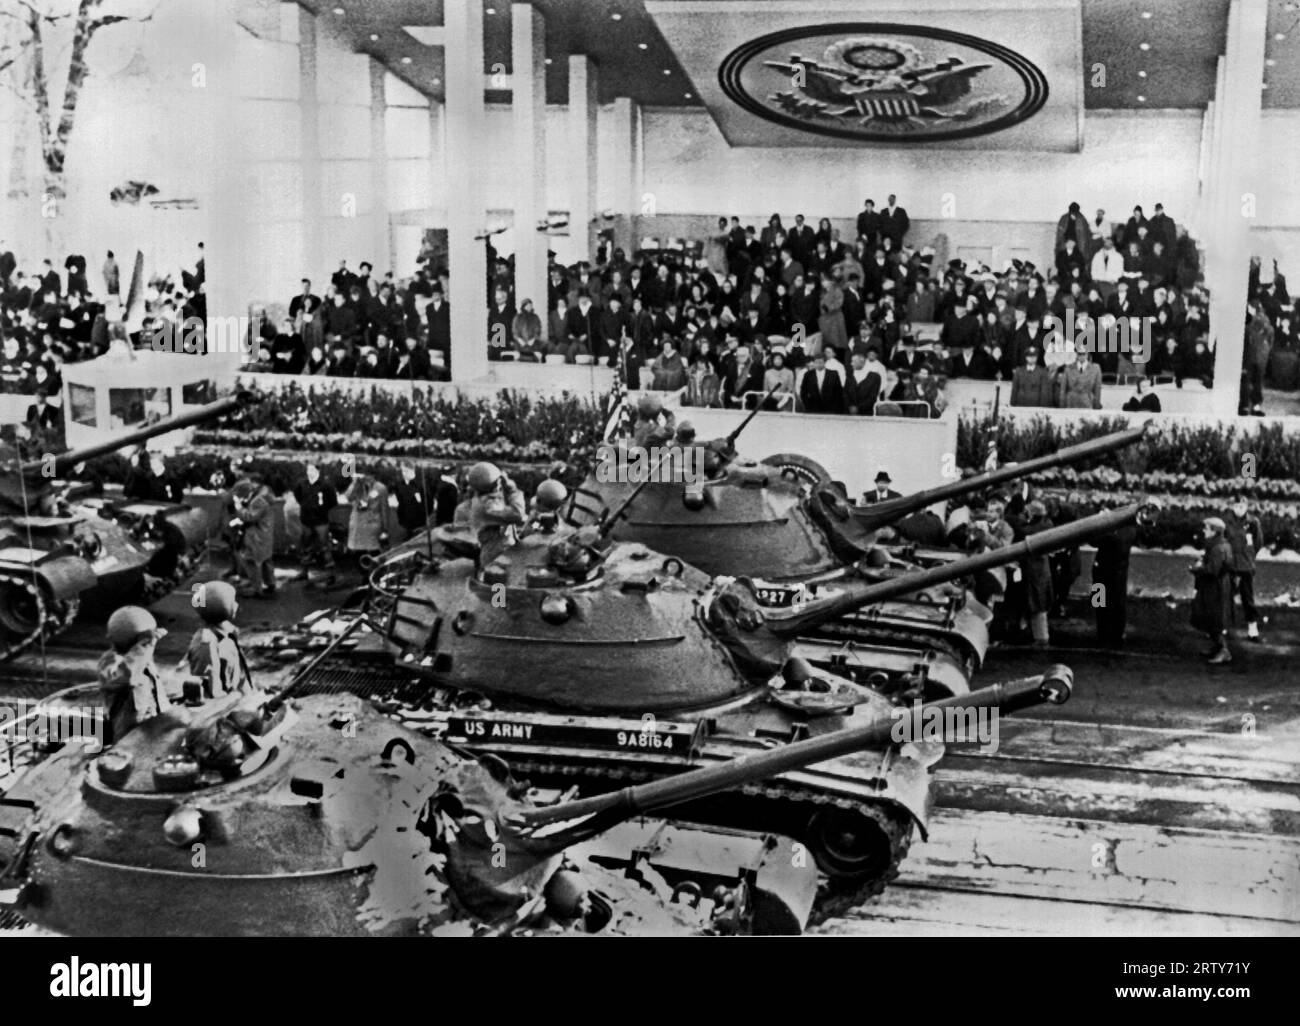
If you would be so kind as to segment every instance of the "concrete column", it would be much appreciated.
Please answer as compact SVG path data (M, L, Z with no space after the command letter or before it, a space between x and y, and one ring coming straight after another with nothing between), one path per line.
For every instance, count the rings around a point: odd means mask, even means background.
M1215 98L1221 110L1219 138L1215 139L1219 171L1211 193L1210 219L1205 244L1211 252L1218 250L1207 269L1207 284L1211 294L1210 327L1216 343L1213 406L1216 414L1225 417L1236 415L1244 346L1244 332L1253 214L1244 209L1246 195L1256 193L1254 182L1260 135L1262 89L1268 6L1246 0L1232 0L1229 12L1222 95Z
M549 239L546 233L537 231L537 225L547 219L546 185L545 90L545 27L542 13L527 3L514 3L512 9L512 100L513 142L512 159L515 181L514 219L515 259L515 305L530 297L542 321L542 333L545 338L549 326L545 316L547 297L547 254Z
M445 144L442 155L447 191L447 217L450 287L451 367L454 380L464 381L487 374L487 274L485 246L474 237L486 228L485 182L487 175L484 88L483 8L479 3L445 3L444 8Z
M569 60L569 137L572 160L570 166L570 253L565 262L591 258L593 251L594 227L593 220L596 216L598 76L596 64L586 55L570 55Z
M320 107L317 88L318 58L316 16L305 7L299 7L299 37L301 208L304 271L312 280L315 293L321 295L329 280L320 281L326 266L323 260L321 231L323 215L322 204L322 169L320 139Z
M240 95L235 38L222 0L211 0L203 5L200 23L204 49L205 85L201 91L204 123L211 127L202 136L206 148L205 165L210 169L203 201L206 213L204 249L207 355L203 357L212 378L223 385L232 383L245 359L242 348L246 343L251 302L262 297L264 283L252 280L251 265L242 251L247 239L246 197L250 194L252 171L242 123L244 107ZM133 251L120 261L127 276Z
M373 57L369 60L370 98L370 154L372 227L373 233L372 258L375 279L381 280L385 272L393 268L394 263L391 240L387 178L385 66Z
M638 245L641 232L638 219L643 213L643 167L641 110L639 104L630 98L620 97L615 99L613 113L614 135L614 148L609 175L615 186L615 202L614 213L625 221L628 238L620 241L630 255Z

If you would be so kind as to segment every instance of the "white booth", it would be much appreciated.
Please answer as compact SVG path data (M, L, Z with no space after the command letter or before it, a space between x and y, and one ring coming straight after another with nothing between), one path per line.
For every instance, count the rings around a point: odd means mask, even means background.
M217 399L216 365L201 355L135 350L117 344L106 354L93 360L63 366L63 405L68 447L76 448L99 443L127 434L147 422L187 412ZM191 431L183 430L162 435L150 441L150 448L166 450L187 443Z

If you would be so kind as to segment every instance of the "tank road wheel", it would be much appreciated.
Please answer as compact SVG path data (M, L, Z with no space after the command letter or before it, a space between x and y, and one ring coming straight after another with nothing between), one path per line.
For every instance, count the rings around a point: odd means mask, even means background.
M34 635L42 625L45 614L44 604L37 585L10 578L0 581L0 629L9 641Z
M857 884L878 879L882 886L896 874L899 861L906 849L906 839L910 839L911 824L874 807L864 806L853 808L830 806L819 810L810 818L805 835L810 849L820 869L835 883Z
M831 483L830 474L817 462L807 457L797 454L782 453L764 458L762 464L780 469L781 476L790 478L809 485L815 489Z

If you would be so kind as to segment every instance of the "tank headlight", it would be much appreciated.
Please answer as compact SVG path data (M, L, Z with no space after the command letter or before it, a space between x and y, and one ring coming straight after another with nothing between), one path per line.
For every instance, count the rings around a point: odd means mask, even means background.
M180 805L168 815L163 826L165 836L169 843L179 847L186 847L198 840L203 833L202 811L191 805Z
M567 622L574 613L574 601L567 595L548 595L541 600L540 613L543 620L548 623L557 625Z

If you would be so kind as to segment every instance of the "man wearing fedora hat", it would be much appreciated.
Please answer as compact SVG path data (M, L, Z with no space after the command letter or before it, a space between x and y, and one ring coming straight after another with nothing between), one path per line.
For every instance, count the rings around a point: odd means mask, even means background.
M891 489L892 480L888 472L881 470L875 477L875 490L863 494L864 504L872 504L902 497L900 493Z

